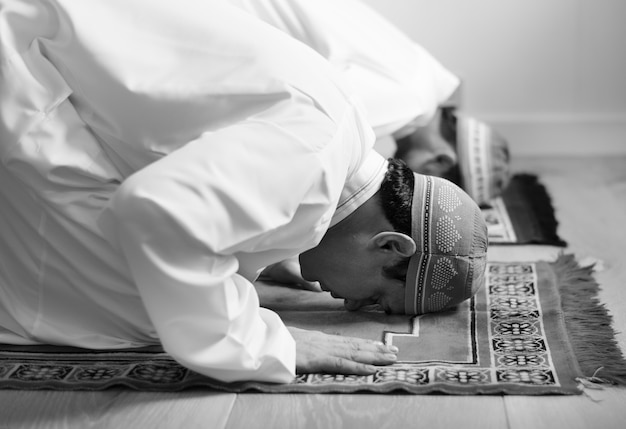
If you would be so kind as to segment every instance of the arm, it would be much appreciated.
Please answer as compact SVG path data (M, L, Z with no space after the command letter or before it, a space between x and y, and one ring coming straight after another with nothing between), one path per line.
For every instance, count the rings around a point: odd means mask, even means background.
M112 242L123 252L143 301L165 349L182 364L198 372L225 381L252 379L263 381L287 382L293 378L296 369L356 373L373 372L371 365L393 363L383 345L365 340L340 339L322 334L297 331L297 344L275 313L261 308L249 278L242 277L237 254L271 251L276 262L317 244L325 231L345 179L347 150L334 139L351 134L336 130L337 125L311 106L305 105L306 113L286 102L270 112L213 133L208 133L136 173L122 184L101 219L101 226ZM348 119L340 127L351 128L355 123ZM307 121L293 120L307 116Z
M207 154L210 141L196 141L142 170L123 183L100 220L106 235L123 253L146 308L165 350L183 365L197 372L225 381L252 379L263 381L289 382L295 374L295 344L289 333L275 313L259 307L257 297L249 281L238 273L238 260L228 248L231 244L243 239L242 235L255 232L254 220L241 218L237 225L231 225L232 216L236 216L228 206L228 192L237 192L236 186L230 189L215 188L210 185L211 173L203 174L203 167L209 168L207 156L212 158L216 154ZM216 133L213 138L227 137Z

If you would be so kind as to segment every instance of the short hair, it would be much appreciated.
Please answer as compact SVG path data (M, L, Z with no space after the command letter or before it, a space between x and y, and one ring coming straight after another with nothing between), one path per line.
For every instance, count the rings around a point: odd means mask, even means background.
M413 171L400 159L390 158L388 161L388 167L380 187L379 193L381 205L386 218L391 224L395 231L411 236L412 218L412 203L415 180ZM391 266L383 267L383 274L388 278L405 281L410 257L403 259Z

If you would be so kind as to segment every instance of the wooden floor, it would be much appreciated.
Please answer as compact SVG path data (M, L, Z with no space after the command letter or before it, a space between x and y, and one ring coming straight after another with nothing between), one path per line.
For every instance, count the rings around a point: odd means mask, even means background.
M0 428L274 428L359 428L482 428L541 429L626 428L626 388L608 388L603 390L586 390L584 395L563 397L491 396L444 396L380 395L230 394L202 391L188 391L181 393L143 393L121 390L98 392L0 391ZM611 311L622 350L626 350L626 214L626 156L605 158L581 158L515 159L514 171L538 173L551 192L560 222L560 235L571 244L568 251L574 253L581 262L596 262L598 269L596 276L602 287L601 297ZM553 259L559 249L539 246L528 248L491 246L490 260Z

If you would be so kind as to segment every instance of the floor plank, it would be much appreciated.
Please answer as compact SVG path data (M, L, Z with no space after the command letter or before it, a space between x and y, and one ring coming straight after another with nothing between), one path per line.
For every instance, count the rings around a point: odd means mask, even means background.
M100 428L204 428L209 427L219 429L224 428L236 398L235 394L195 391L167 393L141 392L118 390L111 390L100 392L15 391L0 391L0 428L22 429L56 429L66 428L77 429Z
M593 392L593 398L586 395L574 397L507 397L505 401L506 410L511 429L621 429L626 427L626 388L612 388L599 392Z
M210 428L221 429L225 428L236 399L236 394L211 392L200 389L175 393L169 393L125 392L118 397L116 403L117 409L113 417L108 423L107 428L160 428L167 429L178 428L191 429Z
M259 427L259 422L263 422L262 426L275 429L321 429L336 428L381 429L385 428L394 429L414 427L434 428L501 429L507 427L502 398L498 396L484 397L469 397L434 395L419 396L409 395L393 395L359 394L354 395L332 394L301 395L297 394L274 395L247 394L239 395L226 429Z

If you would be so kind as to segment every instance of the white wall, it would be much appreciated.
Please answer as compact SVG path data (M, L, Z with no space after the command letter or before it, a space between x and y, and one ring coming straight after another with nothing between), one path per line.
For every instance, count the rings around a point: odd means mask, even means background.
M462 77L464 82L462 98L464 110L487 121L509 138L514 154L541 153L573 154L592 153L626 153L626 0L364 0L431 52L450 69Z

